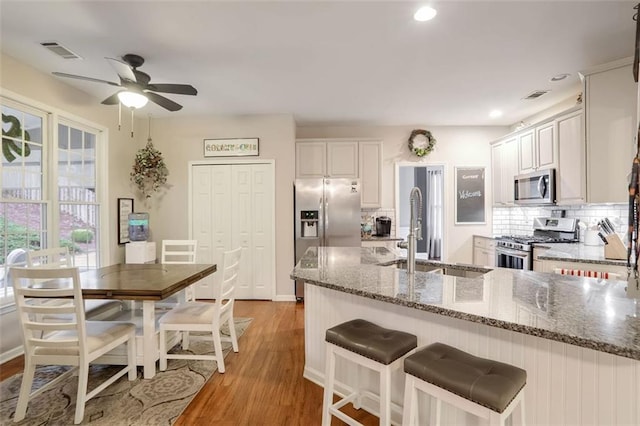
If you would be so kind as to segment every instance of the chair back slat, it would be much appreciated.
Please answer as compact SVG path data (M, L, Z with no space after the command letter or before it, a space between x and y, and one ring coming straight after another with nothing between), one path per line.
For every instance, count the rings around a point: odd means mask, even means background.
M197 240L163 240L162 242L161 263L168 264L196 264L197 246Z
M238 280L242 251L242 247L239 247L233 250L223 253L223 264L222 277L219 288L216 289L216 303L218 307L220 316L224 316L228 312L232 311L235 298L235 288Z
M67 348L71 353L86 354L86 330L84 309L78 267L31 268L12 267L11 274L14 290L14 295L25 342L25 353L36 354L39 348ZM41 284L52 282L64 288L40 288ZM56 315L56 321L46 322L41 320L46 315Z
M52 268L73 267L73 259L70 255L67 247L54 247L56 248L51 248L39 250L31 250L27 252L27 266L34 268Z

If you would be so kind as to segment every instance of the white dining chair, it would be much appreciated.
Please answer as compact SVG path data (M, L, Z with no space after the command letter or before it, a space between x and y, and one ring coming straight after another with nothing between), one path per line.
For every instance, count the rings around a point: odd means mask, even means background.
M11 271L15 299L24 341L25 366L14 418L15 423L25 418L28 404L30 400L74 373L78 373L78 387L74 423L83 422L85 403L125 374L131 382L137 378L135 340L135 325L126 322L86 321L79 273L77 268L14 268ZM89 365L98 358L122 344L126 344L127 365L87 393ZM38 365L61 365L74 367L32 392L32 387L35 370ZM45 315L54 315L59 319L55 322L41 321L37 318ZM44 298L60 301L53 304L39 304L37 299Z
M161 263L166 264L195 264L197 253L197 240L162 240ZM161 302L157 303L156 306L161 307L175 307L181 302L195 300L195 292L192 284L177 294L171 296Z
M167 359L183 359L216 360L219 373L225 373L224 357L222 351L222 341L230 341L234 352L238 352L238 345L234 322L233 312L235 293L235 286L238 278L242 247L223 253L223 261L222 278L219 286L214 287L215 295L215 302L207 302L191 301L180 304L160 318L160 371L167 370ZM213 340L215 355L199 354L184 354L168 353L171 348L167 346L167 332L182 332L182 348L186 350L189 346L189 340L205 338ZM220 331L221 325L228 324L229 336L222 336ZM206 335L190 335L189 332L206 332Z
M27 262L26 260L27 267L34 268L66 268L74 266L74 261L67 247L54 247L38 250L30 250L26 252ZM105 300L91 299L84 301L86 318L93 320L97 320L106 319L116 314L124 309L124 305L122 301L118 300ZM52 320L56 320L54 316L50 315L46 315L43 319Z

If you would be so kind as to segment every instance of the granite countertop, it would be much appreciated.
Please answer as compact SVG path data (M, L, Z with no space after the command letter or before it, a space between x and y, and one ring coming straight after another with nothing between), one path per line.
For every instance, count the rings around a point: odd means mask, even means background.
M626 260L605 259L604 254L604 245L595 246L591 246L580 243L537 243L533 245L536 247L549 248L546 251L538 255L538 259L543 260L550 260L592 264L598 264L618 266L626 266Z
M398 238L391 236L380 236L373 235L369 236L366 236L361 238L362 241L400 241L404 240L402 238Z
M402 259L383 247L326 247L309 249L291 273L291 278L303 280L308 283L389 303L558 341L634 359L640 360L640 300L626 295L626 281L605 280L499 268L473 279L430 272L417 272L412 276L394 266ZM451 264L420 260L416 263L422 268L445 267ZM459 271L484 271L481 267L452 265Z

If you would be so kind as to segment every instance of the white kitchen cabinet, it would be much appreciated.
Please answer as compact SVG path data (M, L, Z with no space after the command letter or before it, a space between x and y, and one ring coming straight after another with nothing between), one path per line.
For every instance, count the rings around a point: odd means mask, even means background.
M514 180L514 176L518 174L518 140L514 134L493 145L492 146L492 182L493 204L497 206L505 206L514 205L514 189L513 184Z
M377 208L381 207L382 189L382 141L367 141L365 142L359 142L359 166L361 189L361 206L364 208Z
M307 142L303 143L296 143L296 178L309 178L324 177L327 173L327 157L326 142Z
M491 267L495 266L495 240L492 238L474 235L473 238L473 265L485 267L486 266Z
M586 202L586 151L583 128L584 129L583 111L579 110L560 117L555 120L557 125L558 147L558 166L556 176L556 192L557 204L582 204Z
M517 134L519 153L519 174L529 173L539 169L544 169L556 167L556 149L555 126L555 122L549 122L532 129L523 130Z
M637 85L634 81L632 73L632 57L601 66L582 73L584 85L586 155L587 203L626 203L628 199L628 187L627 176L630 172L635 151L637 97Z
M326 140L300 140L296 142L296 178L319 178L323 177L346 178L360 178L361 190L361 207L366 208L381 208L382 192L382 141L364 140L334 140L328 139Z
M350 141L346 142L330 142L326 144L327 154L327 165L326 163L327 176L337 178L356 178L359 176L358 169L358 165L359 161L358 154L359 147L358 142Z

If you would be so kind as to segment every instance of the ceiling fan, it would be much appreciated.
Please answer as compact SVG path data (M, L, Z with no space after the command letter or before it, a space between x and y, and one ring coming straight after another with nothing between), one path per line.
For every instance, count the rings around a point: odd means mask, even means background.
M125 105L135 108L143 107L148 99L170 111L179 111L183 106L154 92L188 95L197 95L197 91L193 86L186 84L159 84L151 83L149 75L136 69L144 64L144 58L135 54L127 54L122 57L122 60L105 57L120 78L120 83L99 79L60 72L52 72L56 76L76 79L106 84L122 88L121 90L101 102L106 105L115 105L121 102ZM133 97L131 101L127 101L127 96Z

